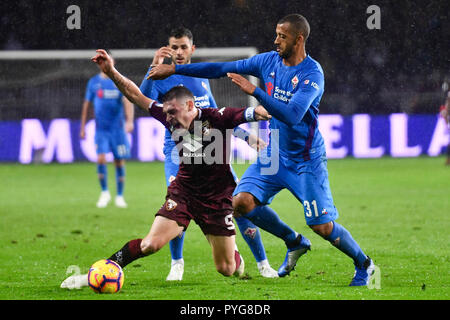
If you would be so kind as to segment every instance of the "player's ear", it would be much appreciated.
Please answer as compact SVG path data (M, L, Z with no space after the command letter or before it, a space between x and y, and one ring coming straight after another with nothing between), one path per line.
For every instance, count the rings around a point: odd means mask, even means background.
M305 36L301 33L299 33L297 37L297 41L300 43L306 44L305 43Z
M195 105L194 106L194 101L190 100L192 99L187 99L186 102L188 109L188 111L192 111L193 110Z
M194 53L195 49L196 51L196 46L193 44L191 47L191 53Z

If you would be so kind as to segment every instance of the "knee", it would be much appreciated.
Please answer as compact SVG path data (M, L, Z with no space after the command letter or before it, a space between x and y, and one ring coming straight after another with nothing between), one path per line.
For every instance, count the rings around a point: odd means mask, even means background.
M115 162L115 166L119 168L120 167L124 167L125 165L125 160L121 159L115 159L114 162Z
M103 165L107 164L106 157L106 155L104 154L99 154L97 159L97 163L101 165Z
M234 274L235 270L235 263L229 263L223 262L225 263L216 264L216 270L221 274L227 277L231 276Z
M162 242L155 238L150 238L152 239L143 239L141 243L141 250L143 254L147 255L152 254L158 251L162 248L164 244Z
M257 205L256 200L250 193L242 192L237 194L237 195L233 197L233 201L232 203L234 211L234 215L235 217L239 217L243 216L253 210L256 206Z
M313 225L308 226L317 234L324 238L327 238L331 233L333 229L333 224L331 221L325 224Z

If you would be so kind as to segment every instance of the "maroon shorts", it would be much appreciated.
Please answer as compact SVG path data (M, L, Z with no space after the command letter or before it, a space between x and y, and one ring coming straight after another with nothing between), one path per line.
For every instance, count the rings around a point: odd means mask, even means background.
M200 199L196 199L191 196L179 192L173 193L169 191L166 196L166 201L156 214L175 221L186 230L191 220L194 220L199 226L204 234L220 236L228 236L235 235L235 226L233 222L233 211L231 197L226 197L222 200L211 203Z

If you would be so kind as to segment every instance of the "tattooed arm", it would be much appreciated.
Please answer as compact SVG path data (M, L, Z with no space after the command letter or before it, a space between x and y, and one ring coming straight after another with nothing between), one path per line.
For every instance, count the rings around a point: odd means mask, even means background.
M142 94L140 90L134 82L120 74L115 68L112 58L107 54L105 50L100 49L95 51L98 53L90 60L96 63L105 74L114 82L117 87L126 97L130 101L138 106L145 111L149 111L149 106L155 101Z

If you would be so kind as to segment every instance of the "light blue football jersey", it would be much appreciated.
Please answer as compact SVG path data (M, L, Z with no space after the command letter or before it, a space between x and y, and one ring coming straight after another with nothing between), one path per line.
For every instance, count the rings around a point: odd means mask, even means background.
M124 95L120 92L111 79L102 77L98 74L90 79L88 82L85 95L85 99L93 104L95 117L96 129L105 130L123 130L125 120L122 99Z
M272 115L269 128L273 131L278 129L279 137L278 141L270 141L269 150L273 143L279 143L279 150L280 156L295 161L301 162L320 157L325 150L324 140L318 129L318 122L319 104L324 91L324 75L320 64L308 55L302 62L295 66L285 66L278 52L272 51L265 53L259 54L247 59L230 62L218 63L198 63L187 65L176 65L176 73L194 76L201 76L211 78L223 77L229 72L252 75L259 78L264 82L266 93L259 88L256 88L254 95L268 110Z

